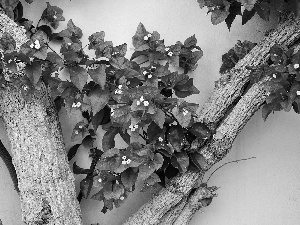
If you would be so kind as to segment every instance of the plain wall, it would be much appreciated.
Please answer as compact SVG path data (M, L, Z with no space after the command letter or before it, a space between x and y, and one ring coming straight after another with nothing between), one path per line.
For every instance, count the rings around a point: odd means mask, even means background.
M218 194L209 207L203 209L203 213L197 211L190 225L266 225L299 224L300 218L300 169L299 165L300 153L299 147L300 141L300 116L293 112L278 112L270 115L265 123L262 118L260 109L248 123L236 139L229 155L207 172L208 176L217 167L226 162L255 156L256 159L229 164L219 170L213 175L208 184L219 187ZM143 23L148 31L158 31L167 45L173 44L177 41L183 41L194 34L198 40L198 44L204 52L204 56L199 60L199 66L191 75L194 79L195 86L200 90L200 94L188 97L186 101L199 103L201 107L213 90L214 83L219 77L219 69L221 65L221 56L231 48L239 40L257 42L263 37L264 31L275 23L267 23L256 17L245 26L241 26L241 17L237 18L229 32L225 23L213 26L210 21L210 15L206 16L207 9L200 9L196 0L84 0L51 0L50 4L60 6L64 11L65 22L61 22L58 31L66 28L66 24L69 19L73 20L74 24L82 29L84 34L82 41L84 45L88 43L88 36L97 31L106 31L105 40L113 41L114 45L128 44L128 58L134 50L131 41L139 22ZM126 204L105 214L100 213L104 203L84 198L81 203L84 225L89 225L93 223L117 225L121 224L152 196L148 193L139 193L139 186L134 193L128 198ZM2 179L0 183L0 217L5 225L21 225L21 215L20 202L12 184L10 177L4 163L0 159L0 175ZM67 150L75 144L70 142L71 130L79 119L75 114L70 120L62 109L60 113L62 127ZM30 7L24 2L25 17L32 20L36 23L46 5L45 0L36 0ZM88 152L84 149L80 149L75 159L71 161L70 166L75 160L79 166L85 167L89 166ZM79 192L79 183L83 176L75 175L77 192ZM1 138L8 147L7 138L2 126ZM104 135L99 128L98 135Z

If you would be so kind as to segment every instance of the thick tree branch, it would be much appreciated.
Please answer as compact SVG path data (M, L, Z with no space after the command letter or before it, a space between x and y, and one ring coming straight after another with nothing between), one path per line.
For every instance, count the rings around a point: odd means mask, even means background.
M20 192L22 215L22 220L27 224L33 224L78 225L82 224L80 207L76 198L74 177L69 167L61 130L55 106L50 96L50 90L43 84L40 90L36 90L31 100L25 100L22 95L21 91L12 86L8 86L0 91L0 114L3 118L4 122L12 148L13 163L17 173ZM17 48L27 41L24 31L5 15L0 13L0 37L5 31L13 36L17 43ZM16 76L24 76L20 71Z
M300 28L299 30L300 19L295 20L290 15L287 20L280 25L271 33L246 56L229 72L230 80L224 85L215 89L213 93L200 112L199 121L203 121L214 130L220 121L228 111L231 105L236 99L242 95L243 86L249 81L249 76L250 72L244 67L249 66L256 66L264 63L266 59L271 46L277 43L286 46L292 45L300 36ZM193 187L191 184L195 183L192 179L201 181L205 170L209 169L212 165L222 159L229 151L236 136L254 114L264 102L270 88L268 85L268 78L267 78L254 85L249 90L239 101L226 119L218 127L215 134L209 144L200 149L200 153L204 156L206 163L204 170L199 172L198 176L190 176L186 173L182 175L182 181L186 183L186 189L190 191ZM155 212L157 208L165 213L168 209L168 207L176 205L179 201L177 197L175 201L165 200L169 203L165 206L163 201L157 202L152 200L155 199L163 199L168 189L163 189L159 194L147 203L134 215L124 224L142 224L155 224L160 218L161 214L156 214L148 213L149 217L145 216L146 211L143 209L150 209ZM139 221L137 218L141 218Z

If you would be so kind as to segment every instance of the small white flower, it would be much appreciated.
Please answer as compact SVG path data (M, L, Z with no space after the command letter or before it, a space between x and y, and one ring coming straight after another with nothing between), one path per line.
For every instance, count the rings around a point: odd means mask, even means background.
M184 116L188 114L188 110L184 109L183 110L183 114Z
M56 77L55 73L53 73L52 72L51 77L55 78L53 77Z
M172 124L176 126L177 125L177 121L173 121L173 123Z
M76 135L80 133L76 130L74 133L75 133Z
M141 96L140 101L143 102L144 100L143 96Z
M299 68L299 64L294 64L294 69L298 69Z
M276 74L273 74L273 78L276 78Z
M122 85L118 85L118 89L122 89Z
M148 76L149 79L153 77L152 76L150 73Z
M143 71L143 73L145 76L148 72L147 71Z
M33 42L31 45L30 43L30 48L33 48L34 46Z
M82 106L81 105L81 103L79 102L75 105L78 107Z
M126 162L128 163L126 164L130 164L131 160L132 159L128 159Z
M300 91L297 91L296 94L299 95L300 95Z
M115 94L122 94L122 90L117 89L116 91L115 89Z
M157 139L161 142L163 142L163 138L161 137L160 137Z
M67 43L68 46L71 46L72 43L68 42L70 43Z
M171 49L167 47L166 49L165 47L165 51L169 51Z
M52 17L55 19L57 19L57 16L55 15Z
M148 36L149 38L153 35L149 33L147 36Z
M40 47L40 43L39 40L35 40L34 45L35 43L35 48L38 49L40 49L41 45Z
M151 69L156 69L156 67L155 66L151 66Z
M126 157L127 156L122 156L122 160L123 158L125 161Z
M102 61L109 61L109 58L105 57L100 57L99 60Z
M79 125L78 128L81 129L84 127L81 125Z
M114 112L114 108L111 108L111 112L113 113Z
M127 81L126 84L129 85L130 85L130 81Z
M23 90L27 91L28 90L28 86L26 85L24 85L23 88Z
M144 36L144 40L146 41L150 38L148 36Z
M173 52L168 52L168 54L167 55L171 57L172 55L173 57Z
M140 105L140 101L137 101L137 105L139 106Z
M9 58L8 63L11 63L12 61L12 59L10 59Z
M138 125L132 125L132 124L128 127L132 130L130 131L135 131L138 127Z
M73 103L72 106L74 108L78 107L77 106L77 104Z
M121 196L120 199L121 200L123 201L125 199L124 196Z
M158 78L159 83L161 80L162 82L161 78Z
M144 106L148 106L149 104L149 102L147 101L145 101L143 102Z
M127 161L123 161L121 162L123 165L127 164Z
M102 181L101 177L100 179L99 177L98 182L101 183Z

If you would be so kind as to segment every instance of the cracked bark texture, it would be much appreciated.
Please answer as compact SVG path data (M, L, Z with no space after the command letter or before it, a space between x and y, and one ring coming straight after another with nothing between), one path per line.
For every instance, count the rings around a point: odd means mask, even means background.
M32 99L27 101L22 96L20 91L14 87L10 86L0 90L0 115L3 119L11 146L12 156L12 161L16 170L20 192L20 196L22 213L22 220L27 224L80 225L82 223L80 206L76 198L76 194L73 174L70 170L65 150L62 134L56 109L50 95L50 91L45 85L38 91L36 91ZM17 48L28 40L23 30L4 14L0 12L0 36L5 32L9 33L13 36L17 43ZM23 76L20 71L19 76Z
M292 15L289 15L286 20L282 23L267 36L255 47L226 75L230 78L228 82L219 87L216 87L211 96L204 105L199 115L199 120L205 123L212 129L217 131L210 142L199 150L205 159L206 164L201 172L187 172L176 178L174 180L182 182L180 186L184 185L186 192L182 193L171 190L169 188L163 189L147 203L140 208L134 215L127 220L126 225L142 225L159 224L160 220L164 222L165 218L160 215L164 214L155 212L169 212L167 214L178 213L178 206L183 207L180 203L181 198L185 198L195 186L195 184L201 182L204 174L210 167L220 160L225 157L230 150L233 142L236 137L253 115L265 101L266 97L271 89L268 83L269 78L265 78L259 82L255 84L243 95L243 87L249 80L250 71L245 68L247 66L256 66L266 62L270 48L276 43L288 48L295 43L300 37L300 22L299 18L295 19ZM198 206L195 204L201 200L201 196L197 190L189 199L181 213L176 219L172 218L172 224L180 224L187 225L195 212L194 208ZM194 198L195 207L191 207L188 203L191 198ZM233 105L238 98L240 98L237 104ZM168 198L172 193L172 199Z

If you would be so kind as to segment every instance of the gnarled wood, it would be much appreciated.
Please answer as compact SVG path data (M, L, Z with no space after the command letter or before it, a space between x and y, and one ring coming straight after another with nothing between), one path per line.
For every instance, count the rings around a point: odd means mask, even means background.
M281 24L263 40L229 72L230 80L225 84L215 89L212 95L205 104L200 112L199 120L209 125L211 129L216 129L216 133L211 141L207 145L200 149L200 153L204 156L207 165L202 169L207 170L214 164L226 156L230 149L234 140L239 132L246 124L252 116L260 107L264 102L270 88L267 82L269 78L266 78L258 83L253 85L242 98L238 102L228 116L218 125L231 107L235 100L243 94L243 87L249 80L249 72L244 66L256 66L264 63L266 59L271 46L277 43L287 47L292 44L300 37L300 20L289 16L286 21ZM178 198L171 199L164 199L165 194L168 193L167 189L162 189L161 192L147 203L134 215L127 220L126 225L134 225L141 224L145 225L155 224L155 221L159 221L161 214L154 214L158 209L166 213L169 207L173 207L179 202ZM200 171L197 176L190 176L186 173L182 175L182 185L186 186L187 194L192 188L193 180L199 179L201 183L201 179L205 171ZM193 215L192 210L184 213L190 217ZM157 202L155 199L161 199ZM150 213L144 209L150 210ZM189 218L186 222L188 225Z
M22 214L22 220L27 224L79 225L82 224L80 207L76 198L74 177L69 167L61 130L57 114L55 107L50 96L50 91L43 85L39 91L36 91L32 99L27 101L23 98L20 91L14 87L9 86L0 90L0 114L3 118L10 142L14 166L15 166L19 184ZM16 41L18 47L23 43L27 41L24 31L5 15L0 13L0 37L4 31L10 33Z

